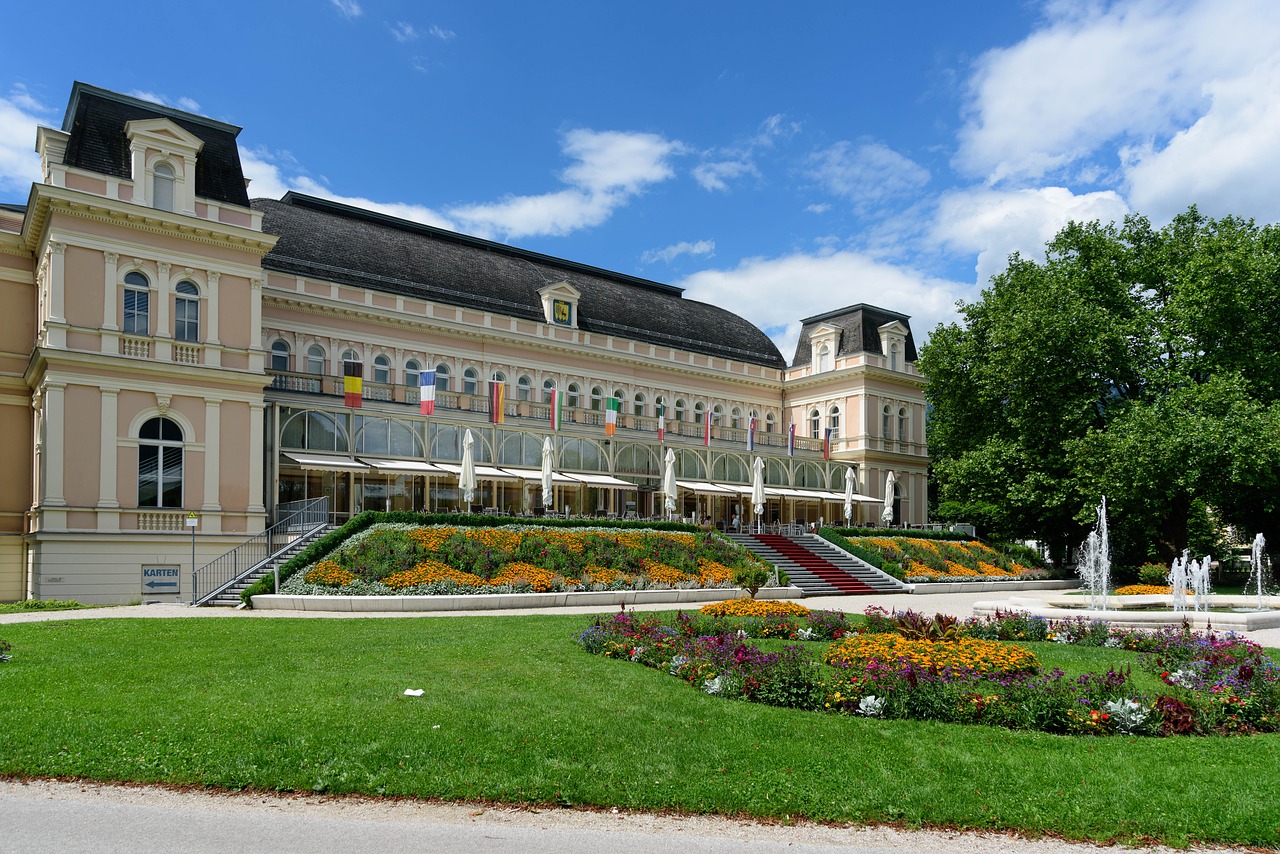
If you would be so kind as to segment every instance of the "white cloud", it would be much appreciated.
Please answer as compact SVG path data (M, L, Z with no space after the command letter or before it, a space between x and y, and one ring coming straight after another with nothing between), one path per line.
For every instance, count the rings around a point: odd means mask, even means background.
M32 183L40 180L41 175L39 158L34 151L37 125L49 122L47 117L51 111L34 98L21 84L13 86L7 97L0 97L0 192L7 194L20 193L24 201Z
M393 25L388 23L388 28L397 42L404 43L418 39L421 35L412 24L402 21L398 21Z
M927 276L913 269L886 264L855 252L843 251L826 254L799 253L777 258L748 258L732 269L700 271L676 283L686 289L685 297L720 306L743 316L767 332L786 359L791 360L800 330L800 318L863 302L909 314L917 341L923 341L938 323L956 320L955 302L968 294L967 285Z
M279 198L291 190L382 213L404 219L453 230L457 227L446 215L425 206L402 203L381 202L361 197L344 196L333 192L327 185L301 173L292 157L286 153L273 153L260 149L240 148L242 166L245 176L251 180L249 194L251 198Z
M576 129L565 135L562 151L577 162L564 170L561 176L568 188L538 195L524 196L510 195L497 202L456 207L448 212L470 231L481 236L501 235L508 239L536 235L563 235L579 229L598 225L650 185L670 179L675 174L668 160L684 151L684 145L654 134Z
M927 170L881 143L868 141L856 143L842 141L813 154L810 159L810 174L821 182L831 194L852 200L857 208L866 209L893 198L917 191L929 182L929 174Z
M1268 0L1193 0L1174 4L1152 0L1127 0L1108 5L1055 2L1046 7L1047 25L1012 47L990 51L978 61L971 85L969 114L954 164L965 173L991 181L1038 179L1102 150L1110 156L1122 145L1166 140L1205 113L1214 82L1235 80L1271 57L1280 38L1280 5ZM1252 94L1255 105L1272 98L1275 93L1263 89Z
M828 203L815 203L807 206L803 209L808 213L821 214L828 212L832 206Z
M1234 214L1271 222L1280 221L1280 106L1274 95L1280 91L1280 60L1261 64L1237 79L1213 81L1205 87L1212 104L1203 116L1191 126L1175 135L1163 149L1148 147L1127 151L1130 204L1159 223L1166 221L1193 203L1210 216Z
M340 14L349 19L353 19L362 15L363 10L360 4L354 0L331 0L331 4L337 9Z
M456 33L453 31L445 29L437 25L433 25L428 30L429 34L443 41L447 41L456 37Z
M180 97L174 100L164 95L144 90L131 90L128 94L135 98L162 106L173 107L184 111L198 114L200 110L200 103L188 97Z
M660 249L644 251L641 259L643 263L648 264L658 261L669 263L678 257L684 255L714 257L715 242L711 240L701 240L693 243L685 241Z
M698 165L694 168L692 173L696 181L704 190L728 192L729 188L728 182L744 175L760 176L757 168L752 162L744 160L734 161L706 162Z
M1043 259L1045 244L1070 221L1120 221L1129 211L1125 201L1115 192L1107 191L1076 195L1061 186L1008 191L979 188L963 189L944 194L939 202L932 238L946 246L964 253L977 253L977 281L981 286L1006 267L1008 255L1016 251L1030 259Z

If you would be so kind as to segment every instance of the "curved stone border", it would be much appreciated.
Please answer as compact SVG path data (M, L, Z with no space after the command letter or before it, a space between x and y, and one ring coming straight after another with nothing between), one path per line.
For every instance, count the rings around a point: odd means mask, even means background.
M959 582L928 582L909 585L909 591L914 594L933 594L1014 591L1077 589L1081 583L1077 580L1035 580L1031 581L999 580Z
M737 588L700 589L639 590L544 593L443 595L435 596L341 596L265 594L251 597L254 610L282 609L306 611L353 612L413 612L533 609L586 606L642 605L665 603L703 603L748 597L746 591ZM794 587L763 588L757 592L757 599L800 599L804 592Z
M1006 600L975 602L972 607L974 616L993 616L997 613L1017 612L1052 620L1082 618L1107 622L1122 628L1152 629L1167 626L1181 626L1184 622L1197 629L1241 632L1280 627L1280 610L1257 612L1132 611L1123 609L1103 611L1084 608L1056 607L1050 602L1062 602L1066 597L1058 597L1049 601L1029 598L1012 597ZM1214 597L1214 606L1245 607L1256 604L1256 597L1234 596ZM1138 597L1111 597L1111 600L1134 598L1171 602L1171 596ZM1273 608L1280 604L1276 597L1269 597Z

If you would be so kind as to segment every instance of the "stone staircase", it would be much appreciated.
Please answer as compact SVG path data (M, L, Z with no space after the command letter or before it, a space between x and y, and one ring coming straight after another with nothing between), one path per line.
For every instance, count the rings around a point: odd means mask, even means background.
M814 534L792 535L770 534L728 534L730 538L786 573L794 586L801 588L806 596L837 595L870 595L883 592L905 592L906 585Z
M250 573L234 582L203 605L210 607L235 607L241 604L241 593L262 577L272 574L278 566L281 566L317 539L334 530L335 526L329 525L310 534L298 537L285 550L256 568Z

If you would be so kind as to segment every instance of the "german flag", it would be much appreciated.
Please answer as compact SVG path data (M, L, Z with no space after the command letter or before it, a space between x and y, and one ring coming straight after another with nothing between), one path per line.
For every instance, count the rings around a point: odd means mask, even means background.
M346 406L357 408L362 407L363 383L363 366L362 362L346 361L344 365L344 402Z

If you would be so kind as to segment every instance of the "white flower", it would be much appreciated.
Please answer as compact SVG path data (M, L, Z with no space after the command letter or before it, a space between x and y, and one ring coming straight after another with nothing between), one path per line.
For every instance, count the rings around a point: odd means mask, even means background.
M716 677L706 681L703 687L705 692L712 696L720 693L722 689L722 683L720 677Z
M1108 637L1106 641L1104 642L1104 646L1110 648L1118 648L1122 646L1121 642L1118 638L1112 637Z
M669 669L671 674L675 676L678 672L688 661L687 657L680 655L676 655L671 659Z
M817 633L813 630L809 628L803 628L798 630L797 634L797 638L801 640L813 640L817 638Z
M633 649L629 659L632 661L637 661L645 651L647 649L643 647L638 647Z
M874 695L869 695L860 699L857 711L858 714L869 717L879 717L883 715L884 708L886 700L882 697L878 697Z
M1060 632L1051 636L1051 638L1054 642L1064 644L1070 644L1071 642L1070 636L1064 632Z
M1190 689L1195 685L1194 681L1195 675L1194 671L1183 670L1179 669L1174 671L1168 675L1168 682L1179 687Z
M1122 734L1131 734L1139 731L1148 717L1148 713L1141 704L1131 699L1122 699L1114 701L1110 701L1104 704L1107 711L1117 731Z

